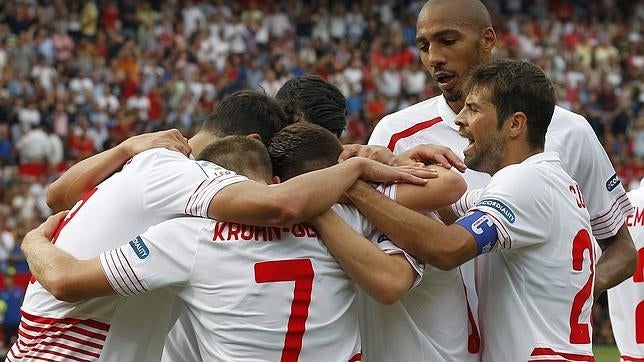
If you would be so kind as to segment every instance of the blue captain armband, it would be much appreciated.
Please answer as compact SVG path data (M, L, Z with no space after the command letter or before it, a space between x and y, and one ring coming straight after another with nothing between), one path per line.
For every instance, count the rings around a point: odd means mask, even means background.
M479 210L475 210L467 213L466 215L458 219L455 223L466 229L474 238L477 245L477 255L489 252L497 242L498 236L496 227L489 216L485 213Z

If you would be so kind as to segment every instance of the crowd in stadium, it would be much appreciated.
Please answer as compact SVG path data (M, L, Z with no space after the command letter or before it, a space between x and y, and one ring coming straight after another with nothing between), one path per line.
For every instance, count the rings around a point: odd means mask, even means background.
M17 245L23 236L51 213L45 202L45 186L73 163L111 147L136 134L175 127L189 137L198 130L204 117L226 96L244 88L261 89L271 96L292 76L316 73L338 87L347 99L347 127L341 138L346 143L365 143L373 127L383 116L440 93L419 60L415 40L416 16L425 1L243 1L121 1L5 0L0 3L0 267L2 274L24 276L28 271ZM638 185L644 174L644 77L644 3L627 1L486 0L498 36L496 56L527 59L543 68L558 87L559 104L586 117L602 142L625 186ZM13 289L9 280L0 294L5 325L16 324L21 288ZM595 342L613 342L604 307L595 309Z

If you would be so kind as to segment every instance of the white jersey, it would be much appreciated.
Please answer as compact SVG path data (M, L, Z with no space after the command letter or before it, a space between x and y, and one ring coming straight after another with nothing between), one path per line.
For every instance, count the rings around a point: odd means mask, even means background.
M355 361L360 359L360 342L354 285L319 239L311 226L302 224L282 228L249 226L233 223L192 218L182 218L169 221L154 227L121 248L102 254L101 261L109 281L120 295L129 296L162 287L168 287L185 302L188 308L187 315L196 334L200 358L209 361ZM355 209L337 205L333 209L362 235L373 234L373 229ZM377 244L384 252L397 253L403 252L389 240ZM195 356L183 356L182 361Z
M209 203L213 196L224 187L246 179L211 163L192 161L179 153L162 149L153 149L137 155L118 172L87 193L72 209L60 226L54 238L56 246L79 259L89 259L114 248L144 231L150 226L171 218L183 215L206 217ZM95 360L99 357L113 361L155 359L159 360L163 342L163 335L154 337L154 330L161 325L170 323L168 311L172 308L172 298L163 298L162 292L126 301L118 297L108 297L77 303L66 303L57 300L36 281L28 286L22 308L23 316L17 341L8 353L9 361L32 360L51 361L68 360L77 358ZM122 314L137 322L135 330L122 329L113 320ZM110 348L109 344L114 335L120 332L130 334L129 343Z
M558 152L564 170L576 180L584 194L592 222L593 234L598 240L613 236L624 222L624 217L632 211L632 207L618 178L602 146L587 121L581 116L557 106L546 135L545 150ZM440 95L384 117L376 126L368 143L386 146L397 155L419 144L428 143L447 146L463 160L463 151L468 141L458 135L458 127L454 122L456 115L449 106L444 97ZM477 289L473 280L472 268L467 267L469 263L461 267L468 293L468 302L476 315L477 295ZM463 176L470 190L483 187L489 182L489 176L469 170ZM376 340L395 339L401 344L406 344L407 340L396 338L394 333L389 337L385 329L378 328L376 323L370 330L379 335ZM363 333L363 343L365 347L365 356L369 356L372 345L369 334ZM421 331L427 328L410 319L410 328L416 328ZM410 355L419 350L413 345L409 345ZM426 309L442 307L424 304Z
M416 360L421 356L423 360L440 361L477 361L480 344L480 339L476 321L478 301L474 278L474 260L456 269L449 271L442 271L433 267L427 267L421 284L408 293L399 301L389 306L380 305L369 297L361 298L365 303L361 307L361 329L365 359L371 362L399 360ZM434 144L448 147L463 160L463 151L468 142L458 134L458 127L454 122L456 115L441 95L421 102L385 117L377 124L368 143L385 146L395 154L400 154L419 144ZM469 189L482 188L489 182L490 175L468 169L463 175ZM395 343L386 343L382 341L395 341Z
M609 311L613 334L623 361L644 361L644 273L642 255L644 255L644 211L644 189L641 185L640 188L629 192L628 197L635 205L635 212L626 218L626 222L638 253L638 267L633 277L608 290Z
M592 361L592 328L590 317L593 299L595 256L595 241L590 231L590 218L578 185L563 169L556 153L547 152L532 156L521 163L508 166L497 172L480 196L480 200L456 223L467 228L476 238L490 230L496 242L480 268L480 325L483 338L482 361L522 361L563 360ZM471 222L463 223L469 216Z

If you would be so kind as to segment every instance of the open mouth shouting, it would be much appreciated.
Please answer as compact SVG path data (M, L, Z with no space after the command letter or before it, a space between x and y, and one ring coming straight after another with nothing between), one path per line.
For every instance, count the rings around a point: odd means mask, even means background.
M449 90L454 88L456 80L456 75L450 72L440 71L434 74L434 78L442 90Z

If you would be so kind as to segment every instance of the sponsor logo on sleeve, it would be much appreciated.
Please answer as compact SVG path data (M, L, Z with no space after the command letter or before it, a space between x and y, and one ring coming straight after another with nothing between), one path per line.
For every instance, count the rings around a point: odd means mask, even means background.
M218 177L224 175L234 174L234 172L226 169L216 164L206 161L197 161L197 163L204 171L210 177Z
M477 206L486 206L494 209L506 218L511 224L515 222L516 218L515 213L507 206L502 202L498 200L494 199L483 199L477 203Z
M613 191L620 183L620 181L618 175L615 173L611 178L606 181L606 187L609 192Z
M129 243L132 248L139 259L143 259L147 258L150 254L149 249L140 236L137 236L136 238L131 241Z

